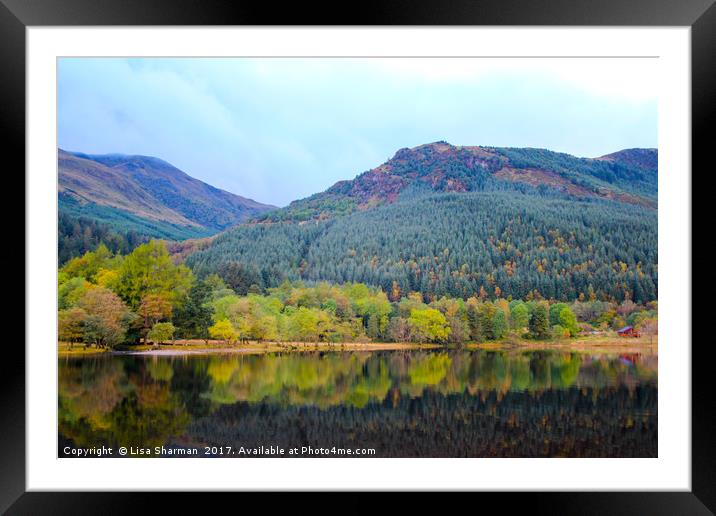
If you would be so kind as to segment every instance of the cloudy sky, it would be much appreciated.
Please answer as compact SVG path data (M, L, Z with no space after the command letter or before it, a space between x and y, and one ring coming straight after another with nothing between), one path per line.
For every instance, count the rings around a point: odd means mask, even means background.
M62 58L58 68L58 138L60 147L71 151L152 155L164 159L195 177L220 188L260 201L282 206L383 163L399 149L441 140L454 144L545 148L592 158L624 148L657 146L657 81L655 59L298 59L242 58L154 59Z

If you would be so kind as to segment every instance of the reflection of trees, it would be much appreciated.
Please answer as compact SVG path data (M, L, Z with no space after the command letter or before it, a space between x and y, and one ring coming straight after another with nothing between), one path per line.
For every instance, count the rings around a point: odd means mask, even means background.
M170 396L167 386L161 386L155 384L147 387L140 388L130 394L111 414L112 425L111 432L107 437L109 444L120 445L131 445L151 447L165 444L168 438L180 434L189 421L188 415Z
M656 455L656 362L638 359L631 365L615 358L560 352L460 352L435 352L332 354L311 353L233 358L234 374L212 383L211 398L223 404L213 414L192 423L189 430L192 440L218 445L223 442L248 447L274 443L287 448L302 445L375 447L384 456L650 456Z
M59 431L63 438L71 440L76 446L152 446L164 444L170 436L178 435L189 421L188 415L170 389L170 381L174 376L172 367L162 363L144 362L140 368L134 361L109 357L63 361L59 368Z
M299 446L326 447L367 447L376 449L376 456L418 457L652 457L657 455L657 394L655 385L644 385L631 391L625 387L552 389L537 393L512 391L498 399L495 392L483 398L466 393L445 395L427 390L420 399L404 398L366 405L363 409L347 406L320 408L315 406L297 405L282 407L272 404L237 403L223 406L210 416L194 421L187 430L192 440L212 445L253 447L275 445L286 449Z
M604 456L618 453L603 449L607 442L618 442L619 453L632 454L620 448L633 437L634 454L649 455L656 440L656 398L657 358L636 356L608 357L565 352L463 351L326 353L315 352L257 355L235 355L172 358L113 356L60 361L59 423L61 436L79 445L159 445L183 436L187 424L192 421L190 438L222 445L221 436L254 438L258 445L270 438L320 444L319 438L334 444L346 439L340 432L349 432L357 445L361 435L392 450L385 454L423 455L429 452L418 443L438 441L440 436L461 441L478 456L542 455L537 436L547 440L543 446L552 454L590 455L586 442L597 447ZM483 439L482 431L498 435L502 452ZM535 438L520 445L520 435L526 431ZM635 433L640 428L646 439L639 444Z
M96 428L106 428L110 426L108 415L121 400L129 389L121 362L103 360L92 357L84 360L71 360L60 364L59 371L59 424L78 425L86 424Z
M362 406L371 401L382 402L393 386L403 396L420 397L427 389L445 394L468 392L472 394L496 392L502 395L510 391L536 391L565 388L575 385L598 388L622 384L634 386L641 381L656 380L656 367L633 365L629 367L617 360L591 357L575 353L539 352L522 353L461 351L457 352L362 353L296 353L253 356L225 356L208 358L207 373L211 381L206 397L214 403L228 404L240 401L314 405L326 407L342 404Z
M301 354L293 353L282 355L278 354L251 356L213 357L209 359L208 373L212 380L207 397L216 403L232 403L238 401L248 401L252 402L267 401L284 404L311 404L326 406L350 402L364 404L370 399L383 400L391 383L385 358L366 363L372 355L365 353L311 353Z
M431 386L439 384L445 377L451 364L451 360L446 353L429 354L417 355L416 359L411 362L408 372L408 375L412 384Z

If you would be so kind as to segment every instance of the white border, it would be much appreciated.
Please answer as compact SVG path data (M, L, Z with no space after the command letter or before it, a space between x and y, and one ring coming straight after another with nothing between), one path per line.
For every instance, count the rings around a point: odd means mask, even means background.
M27 334L27 490L116 490L355 489L604 490L690 490L691 416L690 369L690 269L690 28L219 28L32 28L27 31ZM57 417L55 322L56 310L56 60L57 56L387 56L658 56L660 73L659 118L659 256L660 264L659 459L373 459L369 460L261 459L222 460L200 459L56 459Z

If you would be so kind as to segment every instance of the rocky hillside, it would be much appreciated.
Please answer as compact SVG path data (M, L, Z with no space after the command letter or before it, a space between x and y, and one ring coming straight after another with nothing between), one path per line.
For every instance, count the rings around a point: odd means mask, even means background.
M566 154L540 149L467 146L454 146L444 142L436 142L408 149L401 149L388 161L349 180L338 182L324 192L293 202L286 208L268 213L258 219L269 221L323 219L394 202L402 197L431 192L468 192L514 190L523 191L537 189L572 198L601 198L655 208L657 193L657 149L629 149L598 158L579 158Z

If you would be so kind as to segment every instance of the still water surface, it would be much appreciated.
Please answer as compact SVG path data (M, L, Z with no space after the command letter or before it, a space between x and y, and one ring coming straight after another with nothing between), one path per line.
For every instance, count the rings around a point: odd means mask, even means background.
M261 355L157 356L102 355L59 359L59 456L66 456L67 447L128 447L177 450L197 448L202 456L205 447L231 447L233 457L238 450L305 447L322 448L373 448L377 457L657 457L657 356L653 354L595 354L549 351L479 351L306 352Z

